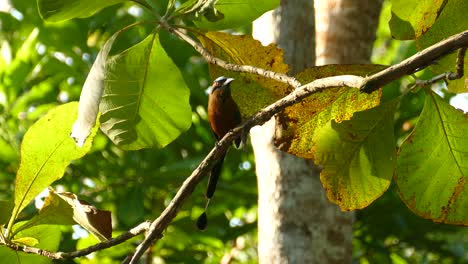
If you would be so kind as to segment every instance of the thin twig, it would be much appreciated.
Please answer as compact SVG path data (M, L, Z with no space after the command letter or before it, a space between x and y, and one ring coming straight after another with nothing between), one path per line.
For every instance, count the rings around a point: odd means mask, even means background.
M409 75L413 73L418 69L424 68L436 61L440 58L455 51L455 50L468 47L468 30L452 36L429 47L421 51L399 63L389 67L377 73L367 77L365 85L360 89L369 93L376 90L385 85L406 75Z
M69 252L53 252L43 249L26 246L21 246L5 240L2 244L16 251L18 251L44 256L50 259L62 260L68 258L75 258L85 256L91 253L117 245L122 243L144 232L149 229L150 222L146 221L133 228L121 235L117 237L94 245L80 250Z
M411 75L415 79L415 83L412 83L407 86L409 87L415 87L417 86L422 87L430 85L442 80L448 81L446 80L451 80L460 79L464 74L464 58L466 51L467 47L464 48L460 48L457 58L456 63L456 71L455 73L450 71L440 74L428 80L421 80L416 77L417 76Z
M460 49L457 56L456 67L456 73L454 73L448 76L448 79L451 80L458 79L464 76L464 58L466 53L467 47L464 47Z

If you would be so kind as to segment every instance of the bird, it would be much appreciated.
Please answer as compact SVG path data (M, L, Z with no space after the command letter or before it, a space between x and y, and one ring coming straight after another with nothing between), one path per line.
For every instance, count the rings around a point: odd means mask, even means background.
M235 79L222 76L215 79L213 83L210 87L210 92L208 100L208 118L211 128L216 139L218 141L224 137L229 131L237 126L241 123L241 115L238 107L231 95L230 83ZM220 174L226 153L224 153L221 157L214 165L210 172L206 193L207 203L205 207L205 211L200 216L197 221L197 225L200 230L204 230L207 225L206 211L210 200L213 197ZM241 143L241 137L239 137L234 140L234 144L239 147Z

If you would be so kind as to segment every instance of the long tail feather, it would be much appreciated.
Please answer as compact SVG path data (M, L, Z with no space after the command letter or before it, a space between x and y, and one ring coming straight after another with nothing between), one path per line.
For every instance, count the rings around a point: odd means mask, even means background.
M213 196L216 189L216 187L219 177L220 176L222 167L225 157L226 154L223 154L222 156L216 163L213 167L211 171L206 192L206 196L209 200Z
M223 163L226 154L225 152L222 156L216 163L213 167L211 171L206 192L207 201L206 203L204 212L201 214L197 220L196 224L199 230L205 230L207 226L208 222L207 215L206 213L210 200L213 196L216 189L216 187L221 171Z

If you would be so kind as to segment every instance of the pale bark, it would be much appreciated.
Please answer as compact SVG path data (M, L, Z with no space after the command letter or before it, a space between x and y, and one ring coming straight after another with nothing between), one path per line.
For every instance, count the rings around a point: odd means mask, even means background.
M355 63L369 63L381 8L383 0L317 0L315 1L316 17L316 39L317 65L332 64Z
M258 247L259 263L352 263L352 233L353 213L342 213L338 207L328 201L319 180L319 170L311 161L307 161L277 150L273 145L274 129L274 120L270 120L263 126L251 129L252 144L254 149L259 192L259 210L258 215L259 243ZM307 0L286 1L282 0L280 8L266 14L254 22L253 35L265 45L274 42L285 51L285 62L290 65L290 74L294 74L314 64L337 63L368 63L374 38L381 1L320 1L315 4L320 13L317 18L317 51L319 55L316 61L315 54L314 6L313 1Z

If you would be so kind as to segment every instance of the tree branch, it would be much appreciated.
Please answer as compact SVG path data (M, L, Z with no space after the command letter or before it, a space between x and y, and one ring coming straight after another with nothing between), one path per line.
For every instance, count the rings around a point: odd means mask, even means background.
M232 64L215 57L208 52L201 44L195 41L189 36L181 30L164 23L160 25L177 36L182 40L188 43L204 57L208 63L212 64L217 65L227 70L235 72L243 72L256 74L262 76L279 81L280 82L285 83L293 87L298 87L302 85L296 78L288 76L284 74L275 72L252 66L248 65L244 65Z
M369 93L385 85L406 75L410 75L434 63L439 59L455 51L455 50L468 47L468 30L452 36L429 47L421 51L399 63L366 78L366 84L360 89L365 92Z
M117 245L122 243L148 230L150 223L148 220L131 229L125 233L117 237L94 245L83 249L71 252L53 252L43 249L26 246L21 246L13 243L9 241L3 241L0 245L3 244L8 247L16 251L18 251L44 256L50 259L62 260L68 258L75 258L85 256L91 253Z

